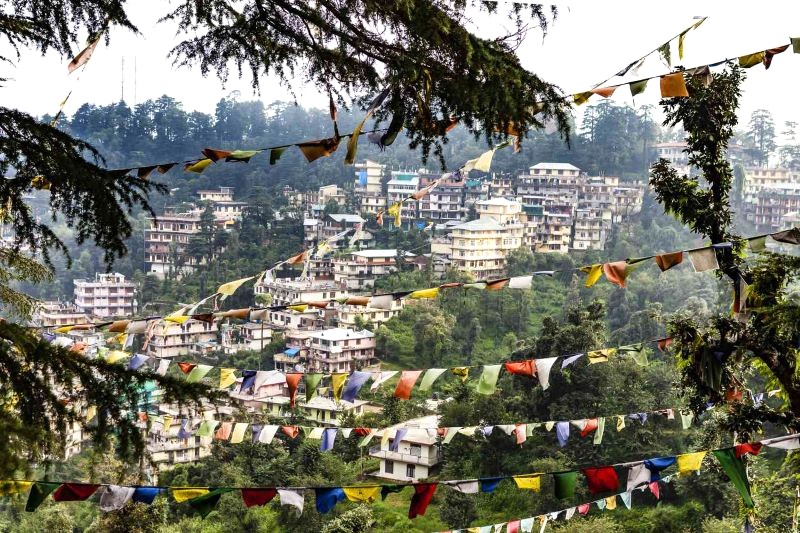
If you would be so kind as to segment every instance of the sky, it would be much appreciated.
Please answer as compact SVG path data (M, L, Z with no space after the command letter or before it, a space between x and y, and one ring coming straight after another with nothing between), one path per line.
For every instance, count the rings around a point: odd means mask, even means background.
M790 36L800 36L800 2L774 2L769 9L755 9L753 2L687 1L657 2L645 1L556 1L561 13L543 39L540 30L531 31L518 52L523 65L547 81L556 84L568 94L585 91L685 29L696 16L708 16L703 25L686 36L684 61L678 62L675 48L673 62L691 67L787 44ZM100 44L84 72L67 77L68 58L25 51L15 68L0 64L0 75L11 78L0 90L0 103L37 115L54 114L69 90L73 92L65 110L69 115L85 102L101 105L119 101L123 93L129 105L166 94L183 102L185 109L212 113L218 100L237 90L242 100L260 99L267 103L277 100L292 100L290 93L273 79L262 79L261 95L253 93L248 75L241 79L232 78L225 86L214 75L204 78L198 68L176 67L168 57L169 50L179 42L174 24L156 22L170 7L160 0L141 0L130 4L129 14L140 34L117 28L112 30L110 45ZM800 110L791 97L800 85L800 56L789 51L776 57L768 72L761 65L748 70L741 101L740 126L745 127L751 113L758 108L772 111L778 133L786 120L800 121ZM472 29L481 36L494 38L513 26L504 15L489 16L472 8L467 13L473 21ZM655 104L660 100L657 79L633 103L627 87L621 87L612 98L616 102L636 105ZM295 88L301 103L323 107L327 99L315 87L298 84ZM612 80L611 84L669 71L655 53L639 71L639 76Z

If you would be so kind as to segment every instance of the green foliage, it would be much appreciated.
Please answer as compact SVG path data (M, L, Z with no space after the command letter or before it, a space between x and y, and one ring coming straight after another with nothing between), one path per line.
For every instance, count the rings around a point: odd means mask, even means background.
M358 533L369 530L374 523L373 512L370 506L366 505L360 505L343 513L334 519L326 523L321 530L321 533Z

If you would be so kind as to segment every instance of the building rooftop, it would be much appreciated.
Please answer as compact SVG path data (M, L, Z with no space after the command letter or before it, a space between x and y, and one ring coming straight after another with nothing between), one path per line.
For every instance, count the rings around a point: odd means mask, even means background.
M370 338L375 337L373 333L367 330L354 330L342 328L333 328L320 331L313 332L309 334L310 338L330 340L331 341L336 341L348 339L353 339Z
M502 225L493 217L486 217L474 220L457 225L453 227L454 231L459 229L476 231L483 230L501 230L507 227Z
M353 402L349 402L341 399L337 404L333 399L320 396L314 396L311 400L301 405L307 408L319 409L333 411L342 411L351 409L370 403L366 401L357 399Z
M506 198L502 197L493 198L488 200L483 200L476 202L479 205L501 205L506 206L513 205L517 205L520 203L515 200L510 200Z
M564 170L579 171L580 169L571 164L567 163L556 163L542 162L530 167L530 169L547 170Z
M363 218L356 214L332 214L328 215L331 219L337 222L356 223L362 223L366 221Z
M393 258L398 256L398 251L395 249L372 249L368 250L363 250L350 253L355 256L367 258ZM405 256L414 256L410 252L405 252Z

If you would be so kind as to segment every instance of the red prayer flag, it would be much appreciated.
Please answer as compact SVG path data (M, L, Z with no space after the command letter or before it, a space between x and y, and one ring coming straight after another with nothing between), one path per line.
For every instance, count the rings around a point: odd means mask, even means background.
M754 443L747 443L736 445L734 448L735 454L737 458L741 458L745 454L749 453L753 455L758 455L763 445L759 442Z
M292 439L296 438L299 433L299 428L296 426L282 426L281 428L282 432Z
M56 489L52 496L54 501L83 501L89 498L101 486L96 484L82 484L64 483Z
M364 437L370 434L370 430L371 432L370 428L361 427L357 427L353 429L355 430L354 431L357 436Z
M415 493L412 497L410 506L408 516L411 519L415 518L420 515L424 515L427 508L435 493L438 483L420 483L414 485L414 489Z
M581 431L581 437L585 437L598 428L598 418L586 419L586 424Z
M394 393L395 397L408 400L411 396L411 392L414 385L417 380L422 373L421 369L411 371L403 371Z
M289 390L290 398L290 407L294 409L295 403L295 398L299 382L304 375L300 373L290 373L286 375L286 382Z
M604 467L588 468L581 470L587 479L588 483L589 491L593 494L605 492L617 491L619 484L618 476L615 469L609 465Z
M662 338L657 341L657 345L660 351L665 351L672 343L673 339L670 337L666 338Z
M241 494L244 504L248 507L264 505L272 500L278 492L273 488L267 488L259 489L241 489Z
M577 508L578 512L582 515L587 515L590 509L590 504L582 504L577 506Z
M648 484L651 493L657 498L655 499L660 499L660 490L659 486L658 481L653 481Z
M231 155L232 151L214 149L210 148L205 148L207 149L202 150L203 155L215 162L219 160L224 159Z
M507 523L506 529L507 533L519 533L520 527L520 520L515 520Z
M510 373L520 375L533 377L537 373L535 360L530 359L518 362L506 362L505 365L506 370Z
M181 371L185 374L189 374L197 365L193 363L183 362L179 362L177 363Z

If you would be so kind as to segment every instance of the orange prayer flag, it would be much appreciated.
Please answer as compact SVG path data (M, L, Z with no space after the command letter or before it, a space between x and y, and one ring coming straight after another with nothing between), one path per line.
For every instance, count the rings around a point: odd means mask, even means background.
M683 261L683 252L681 251L670 253L662 254L655 257L655 260L662 272L667 270L679 264Z
M179 362L177 363L181 371L185 374L189 374L197 365L193 363L185 362Z
M295 398L297 390L298 385L300 381L303 377L303 373L290 373L286 375L286 382L289 390L290 396L290 407L294 409L295 403Z
M229 440L232 430L232 426L233 426L232 422L222 422L220 426L216 431L214 435L214 439L219 440Z
M73 58L68 65L68 74L70 74L80 67L88 62L92 55L102 36L98 35L96 39L93 41Z
M332 155L339 147L339 138L329 138L327 139L298 144L298 146L309 163L310 163L320 158Z
M194 314L190 316L192 319L208 323L213 323L214 319L214 313L209 312L209 313Z
M505 365L506 370L510 373L520 375L533 377L537 373L535 360L529 360L514 362L506 362Z
M232 151L212 149L210 148L206 148L202 150L203 155L210 159L214 162L224 159L231 155Z
M137 177L141 179L147 179L150 175L157 167L155 164L151 166L139 167L137 170Z
M611 263L605 263L603 266L603 270L607 279L611 282L622 288L625 288L626 279L628 274L628 269L629 265L625 260Z
M119 320L111 323L108 330L109 332L120 333L124 333L127 327L131 320Z
M605 98L612 96L616 89L616 87L604 87L600 88L597 88L592 90L591 92L595 94L599 95Z
M299 429L298 426L281 426L281 429L284 434L293 439L297 437L299 433Z
M175 166L178 164L173 162L174 163L170 163L159 165L157 165L157 171L161 174L165 174Z
M582 428L581 433L581 437L586 437L590 433L598 429L598 418L586 419L586 425Z
M661 98L678 97L687 97L689 96L682 71L660 77Z
M244 308L242 309L238 309L230 310L223 312L222 316L228 318L236 318L245 320L249 318L250 310L249 308Z
M287 265L288 264L300 264L304 262L306 258L308 252L305 251L298 254L286 260Z
M502 279L486 282L485 290L489 290L490 291L495 290L499 290L505 287L509 282L509 278Z
M671 345L673 340L670 336L666 338L662 338L657 341L657 345L660 351L664 351Z
M370 297L350 297L345 301L346 305L365 306L369 305L370 301Z
M421 369L411 371L403 371L394 393L395 397L408 400L411 396L411 392L414 385L417 380L422 373Z
M308 302L302 302L310 307L312 307L322 309L324 309L328 307L330 303L329 301L310 301Z

